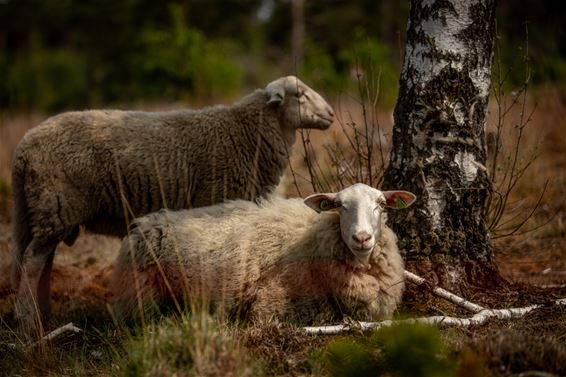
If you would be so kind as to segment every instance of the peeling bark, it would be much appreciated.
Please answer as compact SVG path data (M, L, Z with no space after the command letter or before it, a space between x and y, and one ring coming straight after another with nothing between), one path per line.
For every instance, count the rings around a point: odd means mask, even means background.
M407 209L389 214L389 223L398 234L400 247L404 253L409 265L414 265L414 270L422 274L424 265L435 273L437 282L453 289L465 282L489 286L503 282L495 267L489 236L483 218L483 209L491 185L486 169L486 157L485 128L495 33L495 0L411 0L406 49L398 99L394 114L393 147L384 179L384 188L410 190L418 196L417 202Z

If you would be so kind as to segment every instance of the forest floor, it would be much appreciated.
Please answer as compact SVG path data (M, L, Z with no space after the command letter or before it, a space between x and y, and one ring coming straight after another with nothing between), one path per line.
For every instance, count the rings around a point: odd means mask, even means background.
M111 296L107 288L112 268L120 243L118 239L82 233L73 247L61 245L57 248L52 279L53 329L72 321L83 330L80 334L65 335L53 343L48 349L34 350L26 348L17 334L11 312L15 297L10 288L9 273L11 242L11 199L9 194L0 195L0 375L173 375L308 375L341 375L340 370L328 356L340 341L346 340L366 346L370 335L357 333L337 336L308 336L291 327L257 326L236 326L228 330L221 328L216 342L224 345L208 354L196 346L198 339L186 344L181 340L169 341L168 349L184 355L183 350L175 350L175 345L190 348L188 361L170 360L152 345L139 345L140 335L134 331L130 332L115 324L109 310ZM441 329L439 333L443 346L450 350L448 358L453 361L453 374L419 371L403 374L393 364L383 370L392 375L412 375L508 376L531 371L545 372L539 376L566 375L566 306L553 306L549 302L566 296L566 121L563 116L566 110L566 92L549 88L539 90L529 101L539 103L527 130L522 151L532 150L537 156L513 195L514 210L507 216L518 217L528 215L529 205L536 202L546 181L548 185L538 210L526 224L524 230L534 230L496 239L493 244L497 265L502 276L512 283L510 289L489 294L477 293L467 299L490 308L500 308L540 304L544 305L518 320L490 320L485 324L462 328ZM9 181L9 157L24 132L42 119L40 115L5 117L0 124L0 183ZM470 316L466 313L410 286L411 297L419 302L405 302L398 311L401 317L441 315ZM163 333L168 329L150 327L154 333ZM9 349L8 343L16 344L17 350ZM191 372L183 372L182 367L188 365ZM152 349L157 356L147 357ZM351 367L347 375L356 375ZM293 163L300 164L300 154ZM191 322L190 329L194 330L196 325ZM153 359L154 365L144 365ZM219 339L229 339L224 344Z

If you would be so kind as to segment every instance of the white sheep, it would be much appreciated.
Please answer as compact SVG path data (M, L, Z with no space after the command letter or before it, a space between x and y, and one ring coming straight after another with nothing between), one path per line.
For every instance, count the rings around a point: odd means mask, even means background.
M132 318L172 300L182 307L184 303L208 301L227 315L241 315L253 321L289 321L299 324L328 323L349 316L357 320L376 320L390 317L400 300L404 288L403 261L398 251L394 232L384 224L384 207L399 208L412 204L416 197L407 191L381 191L363 184L355 184L337 193L312 195L303 200L274 198L254 202L234 201L193 210L175 211L164 210L147 215L135 221L131 232L123 241L111 282L116 313L123 318Z
M231 106L216 106L203 109L160 112L98 110L66 113L50 118L26 134L15 151L13 162L14 226L13 230L15 246L13 257L12 282L18 293L15 314L32 329L38 324L33 314L39 311L46 317L50 311L50 292L49 283L55 248L62 241L71 246L76 239L81 225L96 233L124 236L130 219L163 208L178 209L205 206L227 199L252 199L269 194L278 183L288 161L297 128L327 129L333 121L333 110L318 93L292 75L276 80L250 94Z

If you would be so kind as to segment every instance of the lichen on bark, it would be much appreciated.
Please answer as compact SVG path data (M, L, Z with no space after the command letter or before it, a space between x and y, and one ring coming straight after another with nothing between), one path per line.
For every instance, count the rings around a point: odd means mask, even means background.
M384 179L384 189L408 189L418 196L418 201L410 208L390 214L390 223L399 236L399 244L409 263L425 259L445 263L449 260L449 265L432 267L438 271L445 271L438 281L455 280L455 275L464 278L482 274L468 272L477 269L469 267L472 262L485 266L487 270L495 269L489 236L482 216L486 198L491 187L485 166L486 162L485 126L495 34L495 0L412 0L407 32L407 42L398 100L394 114L393 147Z

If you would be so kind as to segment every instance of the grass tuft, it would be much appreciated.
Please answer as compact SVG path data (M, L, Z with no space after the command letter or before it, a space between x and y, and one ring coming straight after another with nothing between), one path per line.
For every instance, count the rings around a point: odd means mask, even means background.
M206 314L184 314L179 317L169 317L161 322L148 325L141 329L139 334L134 335L126 346L127 357L121 370L123 376L164 376L168 375L185 376L195 375L200 376L244 376L257 375L259 370L259 364L254 361L237 337L237 329L219 323Z

